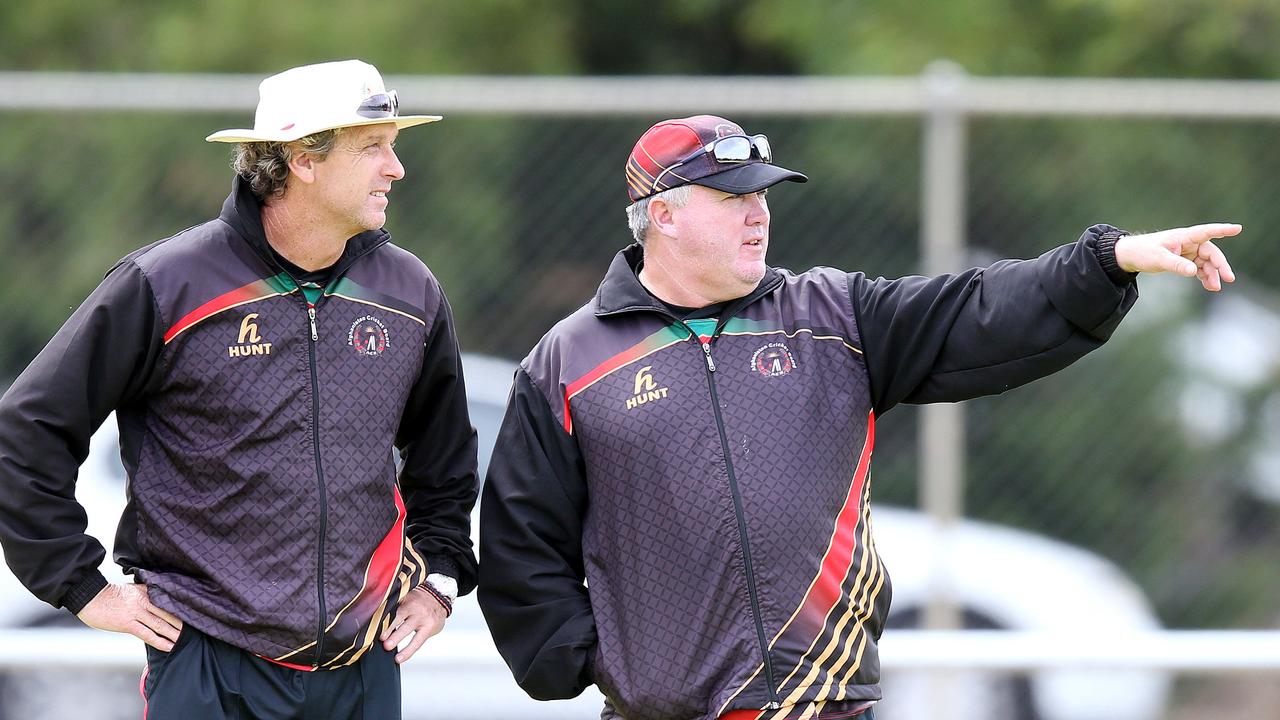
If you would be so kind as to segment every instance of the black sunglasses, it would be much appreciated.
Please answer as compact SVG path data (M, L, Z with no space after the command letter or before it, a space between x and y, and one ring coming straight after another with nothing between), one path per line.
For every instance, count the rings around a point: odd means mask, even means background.
M717 138L679 161L663 170L653 182L653 189L656 190L662 177L667 173L695 159L704 153L711 153L716 161L723 163L748 162L754 154L766 163L772 163L771 147L766 136L761 133L753 136L735 135Z
M372 95L361 103L356 112L362 117L371 118L391 118L397 116L399 107L398 98L395 90L389 90L384 93Z

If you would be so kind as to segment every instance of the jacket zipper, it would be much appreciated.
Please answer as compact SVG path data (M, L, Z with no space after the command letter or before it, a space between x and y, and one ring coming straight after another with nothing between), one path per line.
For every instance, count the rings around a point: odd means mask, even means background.
M313 446L317 476L319 506L319 513L317 555L317 582L318 610L316 652L312 668L318 668L323 656L324 629L327 613L324 593L325 579L324 551L327 529L327 499L321 458L319 428L319 398L317 356L318 336L315 305L307 301L307 311L310 329L309 357L312 391L312 410Z
M316 318L316 305L307 299L297 279L283 269L267 251L264 256L271 266L289 276L307 308L310 335L309 354L309 369L311 374L313 446L317 476L318 495L320 503L319 512L317 559L317 586L318 608L316 651L312 668L318 668L323 657L324 628L327 611L324 595L325 574L324 549L327 533L327 496L322 465L319 432L319 399L317 354L318 332ZM336 283L351 265L388 242L389 238L385 235L379 241L361 251L339 267L335 266L329 282ZM322 292L318 302L325 297Z
M763 659L763 665L769 696L769 709L778 709L777 690L768 648L754 575L741 497L730 454L730 449L720 407L714 373L716 369L711 350L711 340L703 341L689 326L685 326L700 344L706 363L708 380L714 414L725 460L728 480L732 495L742 550L747 587Z

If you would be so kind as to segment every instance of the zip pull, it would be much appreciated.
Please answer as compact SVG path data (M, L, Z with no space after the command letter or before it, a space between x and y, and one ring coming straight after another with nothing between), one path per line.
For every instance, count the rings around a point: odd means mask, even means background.
M701 345L704 352L709 371L714 373L716 371L716 367L712 357L710 345L710 341L705 341L701 343Z
M316 323L316 315L315 306L308 304L308 314L310 323L311 337L312 341L318 341L318 335Z

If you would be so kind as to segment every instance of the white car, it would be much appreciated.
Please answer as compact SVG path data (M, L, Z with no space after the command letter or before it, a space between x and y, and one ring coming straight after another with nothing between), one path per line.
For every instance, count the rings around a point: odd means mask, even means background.
M893 628L918 626L932 588L946 587L961 611L966 628L1085 632L1104 639L1110 631L1155 629L1159 625L1141 591L1111 563L1085 550L1030 533L985 523L962 521L945 534L920 512L876 505L873 515L878 548L892 577L894 597L885 638L891 643ZM461 598L444 632L431 640L405 667L403 678L405 720L447 716L458 720L503 718L598 719L603 699L594 687L572 701L532 701L518 687L495 649L473 595ZM1170 690L1170 677L1159 671L1081 671L1038 671L1025 676L960 673L950 680L965 716L997 720L1152 720L1162 716ZM124 472L119 459L117 427L111 418L94 437L76 492L90 516L89 532L110 547L124 502ZM470 412L479 435L482 478L503 415L515 366L510 360L464 355ZM49 708L64 678L47 678L36 672L0 679L0 717L62 716ZM885 699L877 708L877 720L914 720L934 717L925 673L888 671L884 681ZM69 614L38 602L4 569L0 569L0 627L77 623ZM86 704L83 697L62 693L81 720L137 717L141 710L136 673L106 681L101 692L119 694L112 702ZM102 569L111 580L124 580L109 556Z

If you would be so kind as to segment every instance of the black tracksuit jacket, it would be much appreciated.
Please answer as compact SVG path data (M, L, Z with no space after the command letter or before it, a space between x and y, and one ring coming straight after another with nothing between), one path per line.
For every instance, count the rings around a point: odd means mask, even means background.
M481 511L480 602L496 642L518 681L535 698L569 697L595 682L609 701L605 716L639 720L717 718L732 710L773 710L758 717L785 718L816 708L823 717L841 717L880 695L877 648L892 590L872 540L869 471L876 417L898 404L956 401L1004 391L1063 368L1104 342L1136 299L1136 283L1114 263L1115 228L1097 225L1069 244L1029 261L1005 261L954 275L884 280L822 267L800 274L770 268L753 294L728 304L715 320L680 320L645 291L636 277L642 254L637 245L618 253L594 300L555 326L522 362L484 487Z
M0 400L0 542L13 573L39 598L77 613L107 582L97 569L105 554L100 542L84 534L87 518L73 496L78 467L87 455L90 436L112 410L117 411L129 498L115 544L115 560L148 586L151 601L203 632L266 658L306 668L338 667L355 661L370 647L402 598L431 571L457 577L463 592L474 586L476 572L468 525L477 490L475 434L470 422L450 309L436 280L421 260L391 244L385 230L351 237L322 295L312 304L273 258L262 228L259 202L238 178L218 218L132 253L117 264ZM398 473L394 449L399 448L404 465Z

